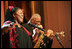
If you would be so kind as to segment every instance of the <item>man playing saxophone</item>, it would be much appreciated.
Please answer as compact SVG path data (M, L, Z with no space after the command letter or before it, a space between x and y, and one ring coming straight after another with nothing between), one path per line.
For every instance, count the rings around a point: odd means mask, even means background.
M33 28L33 33L32 37L34 42L34 46L36 46L36 43L40 43L40 46L38 47L33 47L36 48L41 48L39 47L44 48L51 48L52 42L53 42L53 38L49 36L52 36L53 35L53 31L52 30L48 30L47 32L48 33L44 35L43 39L39 39L41 34L41 30L37 28ZM43 28L43 26L41 24L41 16L38 14L34 14L31 18L28 23L34 24L41 28ZM43 37L43 34L42 35ZM40 40L40 41L39 42L39 40Z

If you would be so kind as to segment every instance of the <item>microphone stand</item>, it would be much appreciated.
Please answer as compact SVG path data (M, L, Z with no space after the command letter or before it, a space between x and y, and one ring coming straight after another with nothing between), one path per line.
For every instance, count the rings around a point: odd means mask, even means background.
M61 46L63 49L64 47L61 42L58 35L56 33L55 38L56 36L57 40Z

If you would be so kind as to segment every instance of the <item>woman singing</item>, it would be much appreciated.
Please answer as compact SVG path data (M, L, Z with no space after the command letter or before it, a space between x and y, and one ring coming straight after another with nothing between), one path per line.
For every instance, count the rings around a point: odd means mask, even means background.
M24 15L22 9L21 9L17 7L9 6L6 12L5 19L3 26L2 25L1 30L2 34L1 32L2 38L2 42L1 40L2 44L2 48L32 48L33 47L32 44L32 37L31 39L32 32L29 32L24 26L26 25L22 26L21 24L23 23Z

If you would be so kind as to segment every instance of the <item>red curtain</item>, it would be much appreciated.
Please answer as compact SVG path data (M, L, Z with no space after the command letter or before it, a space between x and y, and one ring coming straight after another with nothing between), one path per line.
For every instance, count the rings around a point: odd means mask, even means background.
M55 32L54 33L62 31L66 32L65 33L65 37L59 36L61 40L64 47L67 48L71 48L71 1L44 1L43 4L44 2L43 6L44 4L44 19L43 19L46 31L47 29L51 29ZM52 47L55 48L61 48L61 46L56 39L55 37L53 43Z
M4 18L6 10L8 7L8 1L1 1L1 26L2 26L4 22Z

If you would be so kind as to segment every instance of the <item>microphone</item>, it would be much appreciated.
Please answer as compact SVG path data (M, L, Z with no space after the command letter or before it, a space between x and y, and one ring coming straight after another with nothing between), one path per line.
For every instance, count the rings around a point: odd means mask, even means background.
M45 30L42 28L41 28L38 26L34 24L28 23L30 25L35 28L37 28L45 32L47 30Z

